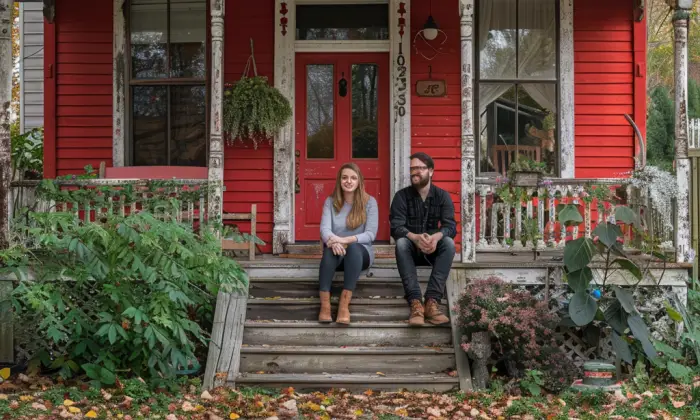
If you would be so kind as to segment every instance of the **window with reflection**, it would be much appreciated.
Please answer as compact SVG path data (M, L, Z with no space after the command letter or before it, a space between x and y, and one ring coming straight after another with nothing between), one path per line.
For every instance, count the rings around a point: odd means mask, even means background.
M307 159L331 159L335 157L334 95L334 66L330 64L314 64L306 66L306 111Z
M296 40L389 40L389 17L387 4L340 4L338 5L300 5L296 7Z
M352 159L373 158L378 158L378 66L374 64L353 64L351 69L352 83L351 87L352 115Z
M207 0L131 0L129 8L130 56L129 78L131 113L131 164L136 165L207 166L207 115L206 62Z
M546 164L546 171L553 175L558 171L557 111L558 69L558 0L479 0L477 4L477 30L476 39L478 51L477 92L479 173L505 175L510 165L519 155Z

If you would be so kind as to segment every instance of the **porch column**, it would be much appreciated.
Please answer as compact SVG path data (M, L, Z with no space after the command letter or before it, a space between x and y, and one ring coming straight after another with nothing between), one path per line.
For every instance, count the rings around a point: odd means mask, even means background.
M473 116L473 71L474 53L473 30L474 0L459 0L461 59L461 211L462 237L461 262L475 262L476 252L475 223L475 202L474 198L475 190L475 146Z
M0 109L0 249L6 249L9 245L10 214L11 162L10 114L12 66L13 68L12 56L11 33L12 22L11 16L13 0L0 0L0 96L2 105Z
M674 77L675 81L675 154L677 183L679 194L677 202L676 227L676 262L688 262L691 245L690 214L689 202L690 190L690 162L688 156L688 97L687 93L688 73L688 53L687 49L689 9L680 7L676 3L673 18L675 45L674 43L675 59Z
M208 175L209 182L215 185L214 189L208 200L208 216L211 221L220 221L222 214L223 190L223 151L222 130L223 108L223 91L224 59L223 51L224 37L224 0L211 0L210 6L211 20L211 93L210 124Z

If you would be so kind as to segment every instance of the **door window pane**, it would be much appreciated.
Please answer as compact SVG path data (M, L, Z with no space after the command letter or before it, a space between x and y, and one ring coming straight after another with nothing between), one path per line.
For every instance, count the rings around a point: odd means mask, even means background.
M167 27L167 0L132 0L130 8L130 20L132 77L136 79L167 77L167 54L166 50L168 40Z
M307 106L306 113L307 125L307 158L323 158L330 159L334 157L334 65L315 64L306 66L306 81L307 89L306 102Z
M144 165L167 165L167 107L167 86L134 86L132 90L132 107L133 111L132 118L134 164L139 166Z
M206 166L206 109L205 86L172 86L170 95L171 107L170 164L174 166Z
M296 7L296 40L389 40L388 24L388 4L369 4L365 5L355 4L347 4L345 5L301 5Z
M354 64L351 69L352 79L351 93L352 97L352 158L378 158L378 66L374 64Z
M170 50L172 63L171 68L171 77L200 78L205 78L206 30L207 21L206 10L206 3L202 0L171 0L170 11Z

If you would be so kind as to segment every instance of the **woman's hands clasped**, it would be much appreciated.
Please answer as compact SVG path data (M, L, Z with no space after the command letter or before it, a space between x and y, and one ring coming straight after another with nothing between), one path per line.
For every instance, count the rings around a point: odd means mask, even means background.
M333 235L326 244L329 248L333 251L334 255L346 255L346 245L352 242L352 237L341 237Z

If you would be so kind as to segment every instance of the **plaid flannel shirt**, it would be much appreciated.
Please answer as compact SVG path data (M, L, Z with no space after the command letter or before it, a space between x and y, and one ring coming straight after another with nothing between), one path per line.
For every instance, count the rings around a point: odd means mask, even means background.
M456 234L456 226L454 205L448 192L432 184L424 202L417 190L412 186L404 188L396 193L391 204L390 213L390 220L391 236L396 240L406 236L410 232L417 234L427 233L432 234L441 231L444 237L454 238Z

